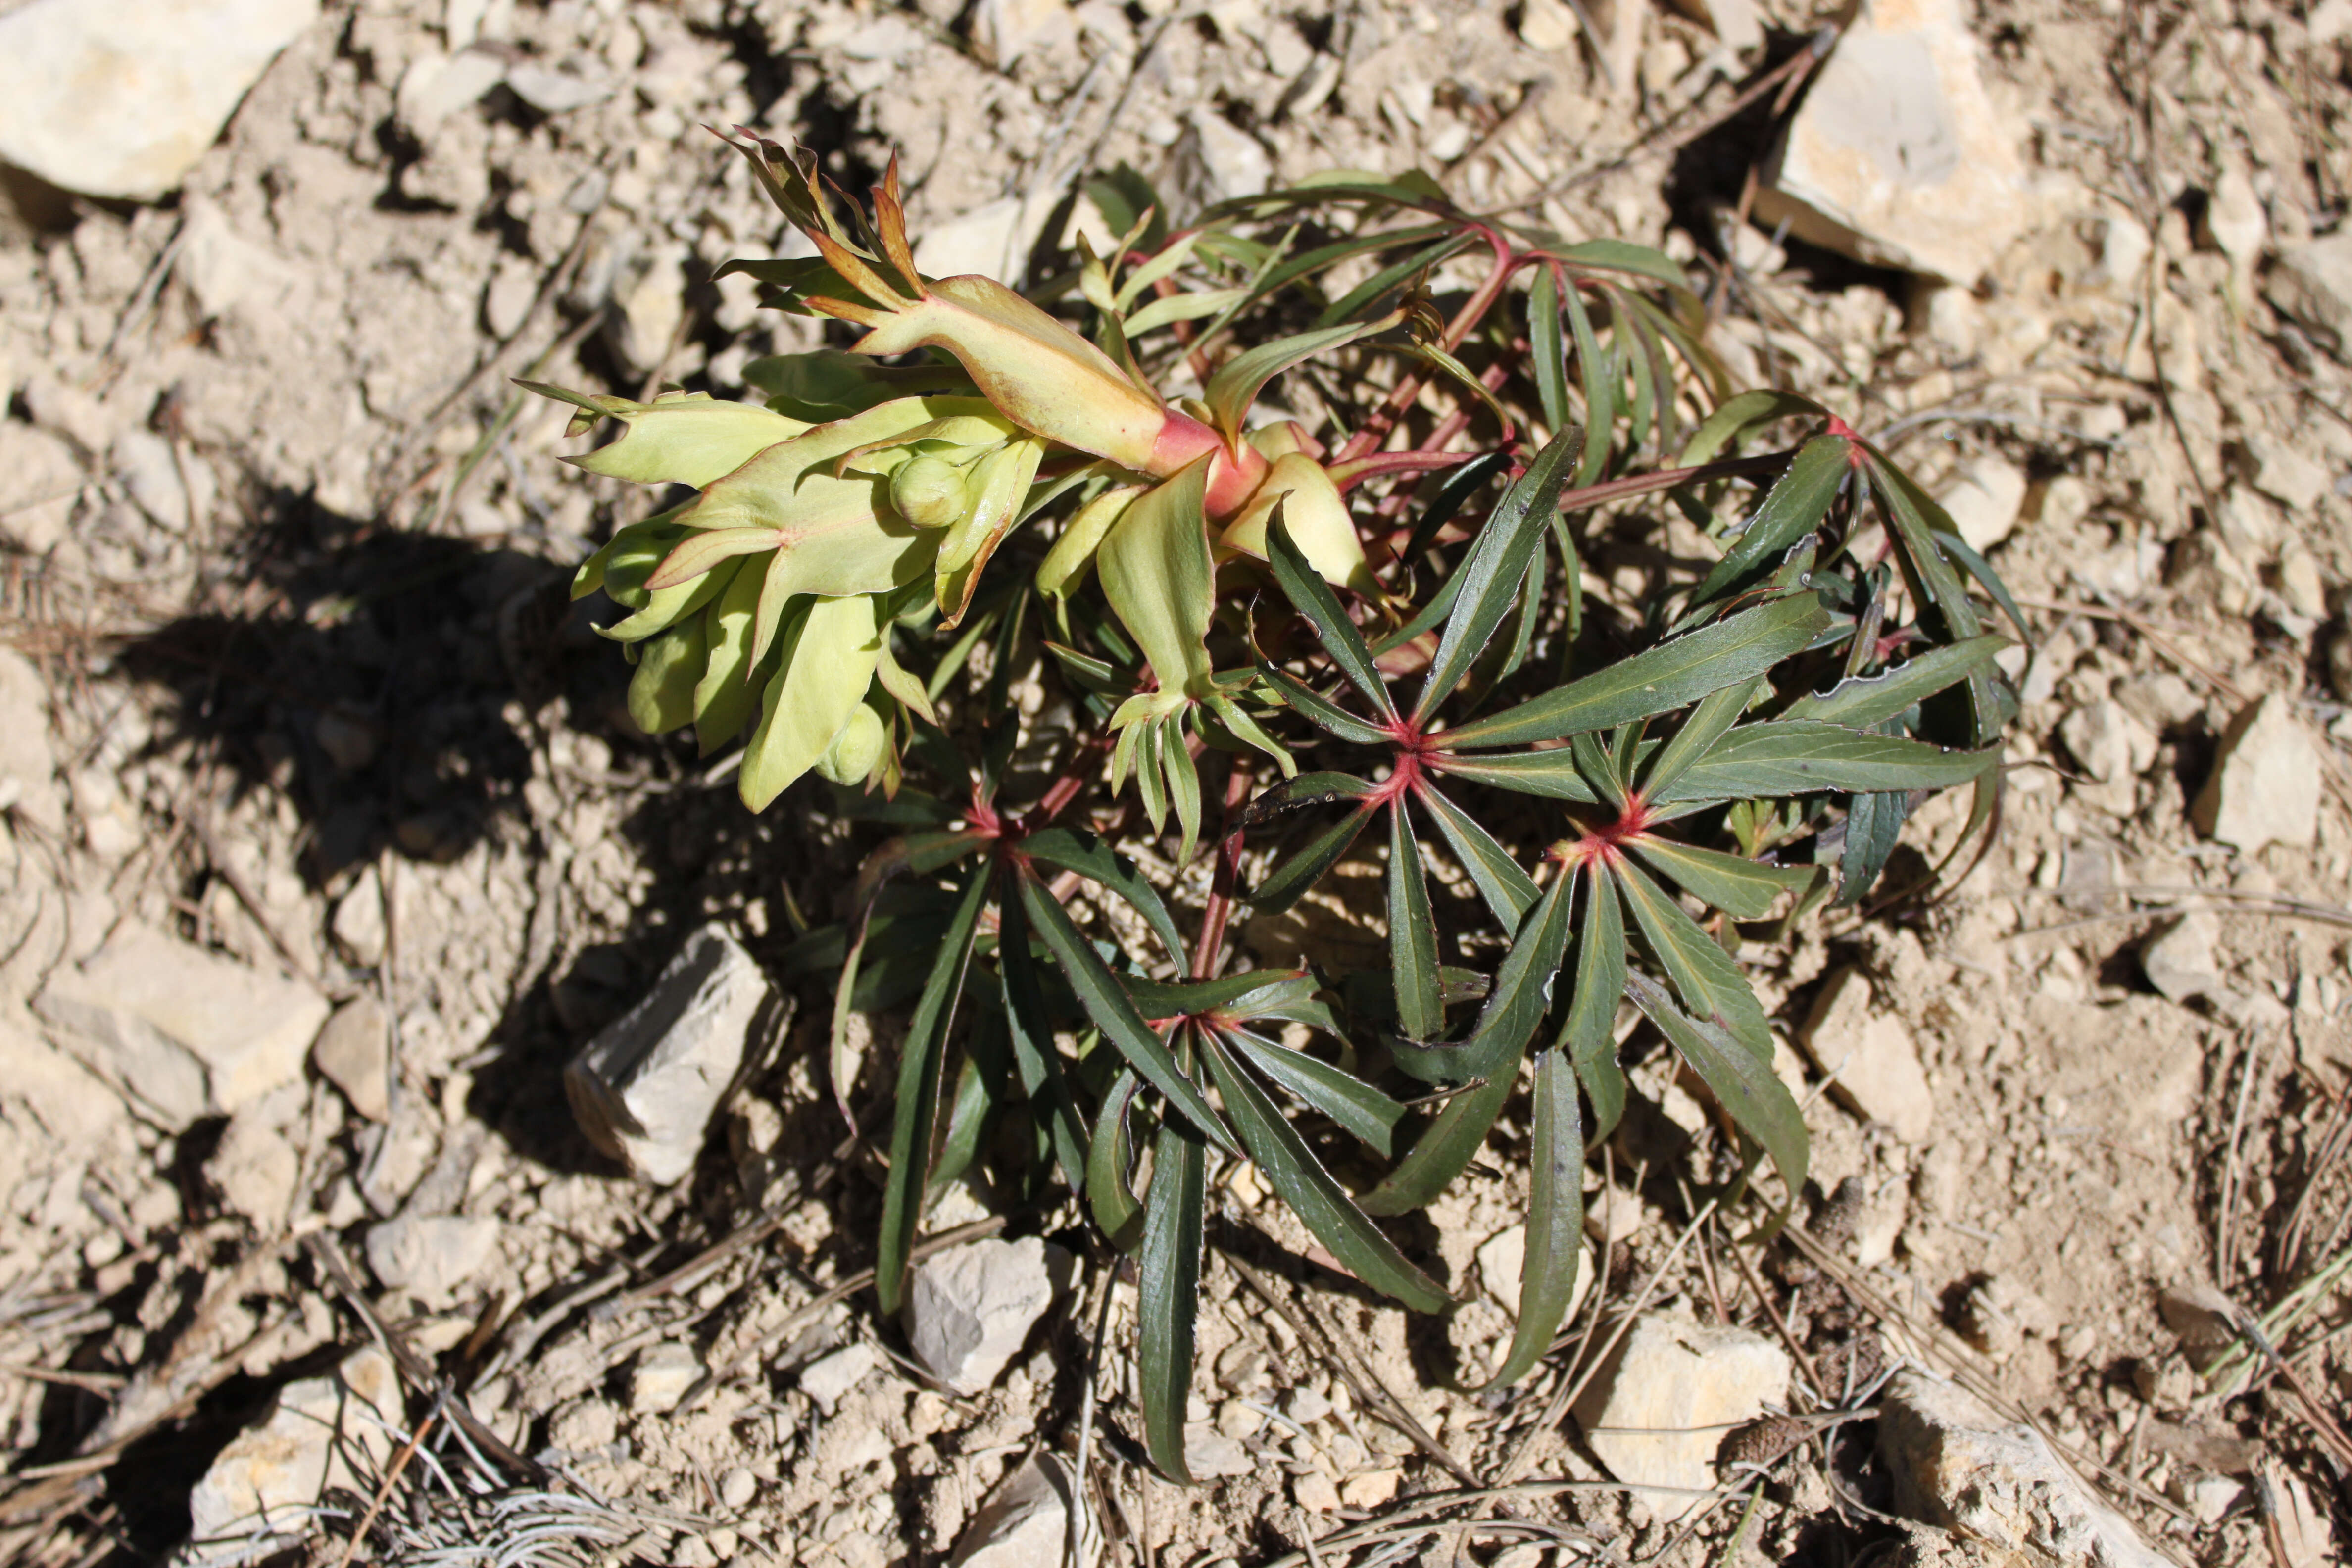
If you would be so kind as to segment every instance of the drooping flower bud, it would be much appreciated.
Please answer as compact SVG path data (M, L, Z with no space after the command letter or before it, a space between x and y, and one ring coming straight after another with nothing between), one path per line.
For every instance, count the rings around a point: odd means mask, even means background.
M881 752L887 735L881 718L871 706L860 702L832 740L825 753L815 764L815 771L831 783L853 787L866 781Z
M889 491L892 507L907 521L920 529L946 528L961 515L966 504L966 476L961 468L939 457L919 455L902 463L891 476Z

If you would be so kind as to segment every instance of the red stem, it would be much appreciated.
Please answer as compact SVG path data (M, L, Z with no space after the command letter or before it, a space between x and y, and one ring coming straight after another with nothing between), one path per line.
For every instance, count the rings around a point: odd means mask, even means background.
M1441 342L1447 353L1453 352L1499 299L1511 276L1526 259L1512 250L1507 240L1495 230L1480 226L1481 231L1496 253L1496 266L1486 279L1452 320ZM1341 450L1337 460L1343 462L1367 455L1375 449L1407 407L1419 396L1424 377L1408 374Z
M1238 881L1238 866L1244 841L1244 833L1237 828L1226 834L1220 846L1218 862L1192 960L1192 974L1194 979L1211 978L1222 945ZM1229 823L1251 795L1254 770L1249 757L1234 757L1227 774L1224 805L1225 818Z

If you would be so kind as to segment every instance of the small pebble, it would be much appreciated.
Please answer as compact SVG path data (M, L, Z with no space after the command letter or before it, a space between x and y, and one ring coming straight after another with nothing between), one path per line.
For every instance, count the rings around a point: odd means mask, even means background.
M729 1469L721 1479L719 1488L720 1500L730 1510L740 1511L750 1504L757 1495L758 1480L748 1468L740 1466Z

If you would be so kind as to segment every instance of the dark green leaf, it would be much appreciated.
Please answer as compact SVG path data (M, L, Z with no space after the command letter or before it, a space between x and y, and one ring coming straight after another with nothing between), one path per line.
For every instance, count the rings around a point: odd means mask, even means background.
M1326 579L1307 561L1291 536L1286 521L1278 509L1269 524L1266 536L1269 565L1276 581L1297 612L1310 622L1337 668L1371 701L1382 715L1393 721L1396 714L1383 680L1360 634Z
M1516 1084L1516 1072L1502 1075L1454 1095L1389 1175L1360 1199L1360 1205L1368 1215L1391 1215L1420 1209L1435 1199L1475 1158Z
M1783 720L1816 720L1861 730L1893 720L1924 700L1991 667L1993 658L2011 640L1997 634L1986 634L1955 643L1927 648L1897 666L1875 675L1845 679L1827 692L1801 697L1782 713Z
M1162 1123L1154 1144L1153 1165L1138 1265L1139 1317L1137 1363L1147 1450L1163 1475L1179 1484L1192 1484L1185 1454L1183 1431L1194 1358L1194 1331L1199 1296L1205 1186L1205 1147L1184 1122L1171 1119Z
M1244 1030L1229 1028L1222 1031L1225 1038L1247 1056L1267 1076L1384 1156L1391 1155L1393 1129L1405 1114L1404 1106L1339 1068Z
M1630 839L1630 847L1644 859L1704 902L1742 920L1759 920L1768 915L1783 891L1801 891L1817 875L1817 868L1772 866L1643 834Z
M1830 619L1812 594L1798 594L1745 610L1719 623L1676 637L1505 711L1433 737L1434 744L1447 748L1504 746L1606 729L1677 709L1727 686L1744 685L1802 647Z
M1570 752L1588 784L1610 805L1622 811L1628 800L1627 782L1612 747L1606 746L1596 733L1587 731L1571 737ZM1620 736L1627 732L1621 727Z
M1225 1152L1234 1152L1233 1142L1199 1089L1181 1071L1166 1042L1147 1024L1098 953L1076 929L1067 912L1033 874L1022 876L1021 897L1038 936L1060 962L1064 976L1104 1038L1207 1138Z
M1693 593L1692 605L1706 606L1741 585L1751 574L1780 555L1801 536L1817 526L1827 513L1852 466L1856 445L1842 436L1823 435L1808 441L1769 491L1737 542Z
M1937 544L1984 587L2012 622L2021 640L2031 647L2033 640L2021 608L1998 572L1987 559L1956 532L1938 531L1933 535Z
M1414 561L1427 549L1440 530L1458 513L1470 497L1511 465L1508 454L1496 451L1472 459L1452 472L1414 526L1411 540L1400 555L1405 562ZM1413 637L1442 619L1445 612L1433 602L1422 612L1429 617L1425 624L1408 627L1384 637L1375 652L1384 651Z
M1856 792L1946 787L1978 778L1998 761L1999 748L1972 752L1953 751L1924 742L1807 719L1783 719L1735 728L1653 802L1758 798L1832 790Z
M1589 240L1558 249L1554 254L1575 266L1635 273L1663 282L1676 289L1688 289L1688 279L1681 266L1655 248L1616 238L1604 237Z
M1529 563L1538 547L1565 481L1569 450L1568 433L1559 433L1537 454L1525 473L1496 504L1455 578L1462 584L1412 717L1417 724L1425 721L1439 702L1456 686L1517 601Z
M989 888L985 866L966 872L959 904L932 962L929 978L904 1041L894 1106L891 1158L880 1231L877 1240L876 1289L884 1311L895 1313L903 1302L906 1262L918 1227L938 1103L941 1067L976 935L979 915Z
M1467 247L1475 237L1458 233L1446 236L1421 250L1388 265L1321 310L1312 325L1323 329L1347 321L1423 271Z
M1535 882L1479 824L1425 782L1416 793L1420 801L1434 819L1454 853L1475 883L1485 902L1499 922L1512 929L1540 895Z
M1391 804L1388 899L1391 963L1400 1031L1409 1041L1433 1041L1444 1031L1445 1020L1437 972L1436 932L1426 882L1426 874L1402 797Z
M1073 1193L1085 1192L1088 1137L1055 1048L1053 1018L1032 948L1027 919L1015 889L1012 897L1000 896L999 960L1006 1019L1015 1067L1033 1110L1045 1125L1057 1161Z
M1563 747L1546 751L1494 754L1442 753L1431 763L1446 775L1527 794L1585 804L1599 804L1600 796L1582 777L1570 750Z
M1757 389L1726 400L1695 430L1675 461L1678 468L1703 466L1727 451L1735 451L1743 436L1788 416L1809 416L1826 420L1829 412L1815 401L1791 393Z
M1345 742L1360 745L1384 745L1393 739L1383 728L1349 713L1273 665L1261 663L1257 668L1261 677L1272 685L1289 706L1319 728Z
M1246 898L1261 912L1276 913L1287 909L1317 883L1328 869L1346 854L1372 815L1370 807L1359 807L1342 819L1323 829L1267 874L1265 879Z
M1077 872L1123 899L1140 914L1164 944L1170 956L1181 963L1186 954L1183 942L1158 891L1135 866L1090 832L1055 825L1033 833L1021 841L1021 851L1033 860L1059 869Z
M1565 375L1566 365L1559 288L1554 267L1539 263L1536 268L1528 306L1530 359L1538 391L1540 409L1547 431L1557 432L1566 427L1569 416Z
M1575 988L1553 1049L1567 1054L1594 1106L1594 1126L1590 1136L1596 1142L1612 1133L1623 1110L1626 1083L1615 1056L1614 1020L1627 974L1625 934L1613 878L1599 866L1588 863L1583 871L1588 889L1583 921L1577 939L1579 946Z
M1581 1179L1586 1152L1574 1065L1559 1049L1540 1052L1535 1062L1530 1170L1530 1199L1517 1325L1503 1363L1485 1387L1504 1387L1524 1376L1548 1350L1569 1310L1584 1253Z
M1769 1064L1771 1043L1766 1015L1732 957L1638 867L1622 858L1613 868L1621 889L1650 947L1692 1012L1727 1030L1732 1038Z
M976 1155L988 1116L997 1104L974 1059L968 1056L960 1064L955 1095L951 1098L948 1129L925 1182L923 1204L926 1207L968 1172ZM982 1026L975 1022L975 1036Z
M1689 1017L1677 1009L1662 986L1635 972L1627 976L1626 992L1708 1087L1739 1127L1770 1154L1792 1196L1802 1189L1807 1170L1808 1144L1801 1110L1772 1070L1769 1053L1759 1058L1709 1021Z
M1726 687L1702 699L1669 742L1654 755L1644 773L1641 788L1644 799L1670 798L1665 794L1675 779L1694 763L1707 752L1742 714L1756 689L1754 683Z
M1141 1082L1131 1068L1122 1067L1105 1095L1093 1132L1087 1156L1086 1184L1087 1196L1096 1222L1118 1251L1132 1253L1141 1237L1143 1223L1142 1205L1134 1198L1129 1180L1133 1162L1130 1121Z
M1270 1098L1213 1037L1204 1037L1204 1050L1226 1107L1242 1139L1275 1190L1341 1265L1362 1282L1419 1311L1438 1311L1451 1303L1448 1294L1404 1258L1323 1167Z
M1568 945L1570 876L1561 875L1518 924L1512 945L1501 965L1475 1029L1460 1046L1435 1048L1448 1058L1452 1079L1512 1078L1527 1046L1551 1005L1554 984ZM1418 1078L1435 1076L1404 1058L1409 1047L1393 1046L1400 1066Z
M1840 868L1839 906L1851 906L1860 901L1875 883L1897 841L1907 812L1907 796L1902 793L1865 793L1853 795L1849 803Z
M1573 484L1580 489L1597 481L1606 468L1615 414L1614 367L1610 356L1601 351L1580 288L1572 285L1563 292L1561 301L1573 334L1585 407L1581 455L1574 474Z
M1286 969L1242 972L1215 978L1169 984L1123 973L1118 977L1142 1015L1150 1021L1214 1013L1237 1017L1255 1016L1243 1010L1259 997L1276 995L1303 981L1310 993L1314 983L1305 971Z

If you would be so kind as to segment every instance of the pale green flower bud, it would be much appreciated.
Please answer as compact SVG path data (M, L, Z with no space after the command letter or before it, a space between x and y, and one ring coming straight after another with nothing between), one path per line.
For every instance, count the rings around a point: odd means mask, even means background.
M879 757L887 736L883 721L872 707L861 702L832 740L824 755L815 764L818 774L837 784L853 787L864 782Z
M919 528L943 528L955 521L962 514L966 504L965 474L955 466L937 456L917 455L901 463L890 479L889 494L892 507L909 522Z

